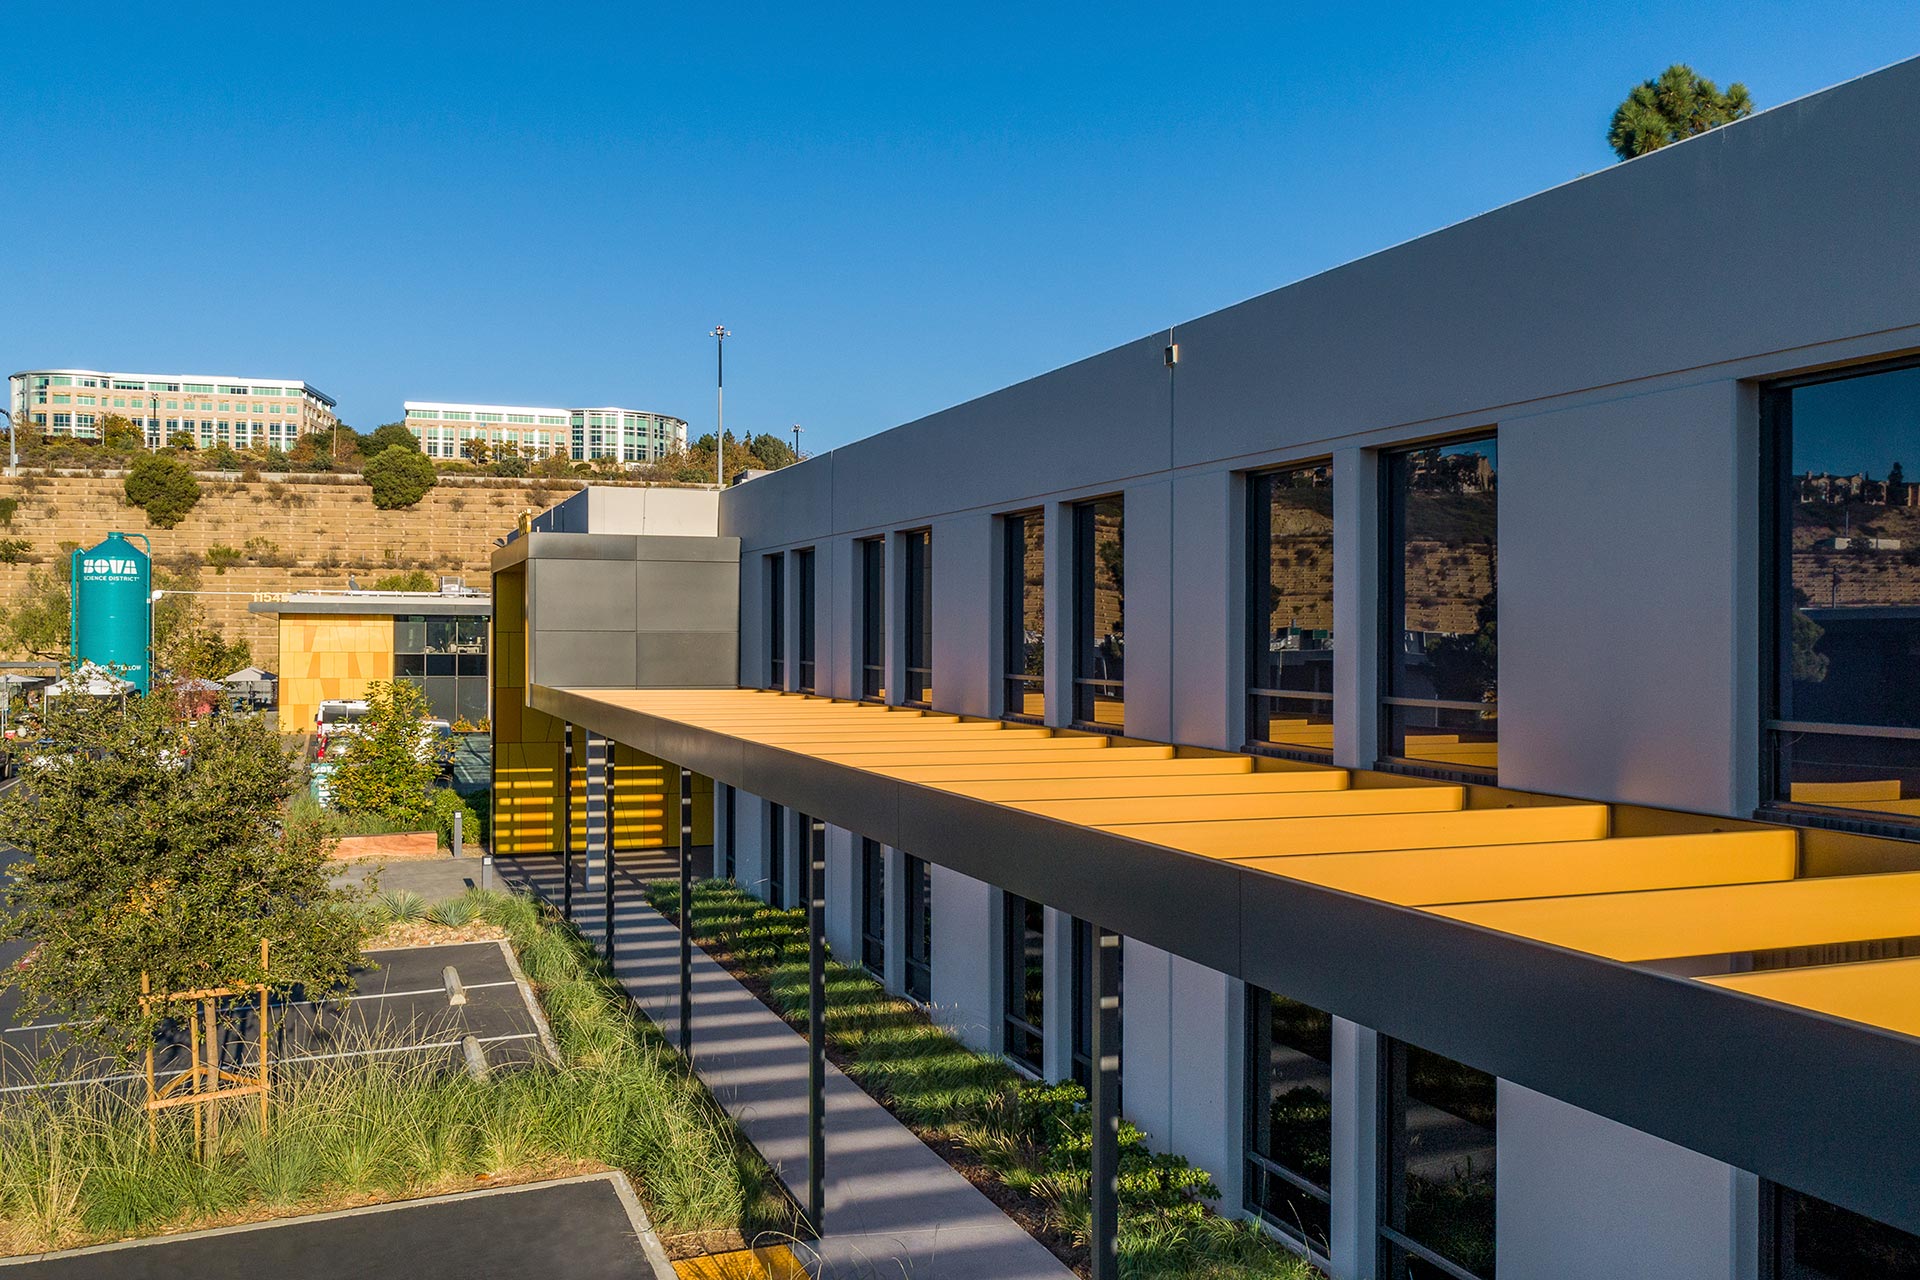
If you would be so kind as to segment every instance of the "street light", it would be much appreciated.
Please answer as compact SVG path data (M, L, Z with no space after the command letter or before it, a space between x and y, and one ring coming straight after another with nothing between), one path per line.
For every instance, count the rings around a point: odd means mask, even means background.
M804 429L801 425L796 423L791 428L794 437L793 452L797 462L800 458L800 436Z
M709 335L716 339L716 486L724 489L724 426L723 403L724 340L731 335L724 325L716 325Z

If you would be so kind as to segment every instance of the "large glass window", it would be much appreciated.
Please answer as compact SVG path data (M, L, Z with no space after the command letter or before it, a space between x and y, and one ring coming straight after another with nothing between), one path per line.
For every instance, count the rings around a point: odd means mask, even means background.
M1249 483L1247 739L1250 743L1319 754L1331 754L1333 727L1333 537L1331 468L1325 463L1253 475Z
M1324 1257L1330 1254L1330 1187L1332 1139L1332 1021L1327 1012L1250 986L1246 993L1247 1108L1245 1208Z
M1920 823L1920 646L1920 483L1907 480L1903 458L1920 459L1920 367L1910 366L1770 388L1765 397L1773 500L1773 553L1767 582L1773 655L1767 721L1770 801L1855 811L1878 822Z
M903 626L905 645L905 673L903 701L910 705L928 706L932 699L931 667L932 626L931 531L921 530L904 535L902 539L905 557L904 574Z
M910 855L903 855L902 872L904 880L906 941L905 974L906 995L925 1004L931 1000L932 903L930 863Z
M1092 999L1095 929L1089 922L1076 918L1072 922L1072 984L1073 1020L1071 1058L1072 1078L1091 1093L1093 1080L1093 1062L1092 1051L1094 1020L1097 1015ZM1124 962L1124 946L1120 956ZM1122 962L1122 978L1124 982L1124 966ZM1118 1058L1118 1046L1114 1048Z
M1004 654L1004 714L1010 717L1040 721L1045 713L1044 652L1044 525L1042 512L1032 511L1005 516L1002 612Z
M738 844L737 835L738 789L729 785L726 789L725 812L726 834L723 849L723 862L720 876L729 881L735 881L737 874L737 854Z
M786 571L784 554L776 553L764 557L768 585L767 604L768 688L785 689L786 621Z
M787 855L786 847L787 821L786 811L783 806L769 803L768 809L767 880L767 901L776 908L784 908L788 905L786 869Z
M1044 1007L1044 907L1039 903L1009 893L1004 895L1004 1053L1008 1059L1037 1077L1044 1073L1043 1011Z
M1381 1280L1422 1280L1464 1276L1492 1280L1495 1275L1495 1222L1496 1080L1490 1075L1413 1045L1391 1040L1383 1045L1381 1159Z
M1497 461L1495 439L1487 437L1391 453L1383 461L1387 588L1384 637L1383 755L1451 771L1497 771Z
M885 630L885 551L883 539L870 539L860 543L861 579L861 697L869 700L884 701L886 649Z
M1769 1280L1920 1280L1920 1238L1832 1204L1771 1183L1765 1189L1772 1238L1767 1242L1768 1264L1761 1273Z
M816 688L816 598L815 553L812 547L795 551L797 632L797 689L811 694Z
M1074 543L1074 721L1080 725L1118 732L1124 728L1124 628L1123 501L1118 496L1077 504L1073 509Z
M860 851L860 885L861 965L875 976L884 976L886 945L885 910L886 889L885 870L885 851L879 843L862 837Z
M432 716L453 723L464 722L472 727L484 724L488 717L488 619L481 617L417 615L399 615L394 618L394 678L417 684L426 694Z

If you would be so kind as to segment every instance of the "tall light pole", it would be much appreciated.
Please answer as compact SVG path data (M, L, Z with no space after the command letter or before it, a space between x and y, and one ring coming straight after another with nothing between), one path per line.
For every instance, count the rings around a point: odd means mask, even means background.
M725 488L724 471L724 341L730 334L724 325L716 325L709 335L716 339L716 430L715 434L716 464L716 487Z
M796 462L800 457L800 436L804 429L801 425L796 423L792 425L791 429L794 437L793 450Z

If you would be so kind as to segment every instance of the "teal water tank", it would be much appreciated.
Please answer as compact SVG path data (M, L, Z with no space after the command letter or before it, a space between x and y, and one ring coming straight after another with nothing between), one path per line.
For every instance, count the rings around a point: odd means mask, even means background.
M121 532L113 532L93 548L74 550L72 566L72 661L76 667L87 662L113 670L144 694L150 688L151 602L151 557Z

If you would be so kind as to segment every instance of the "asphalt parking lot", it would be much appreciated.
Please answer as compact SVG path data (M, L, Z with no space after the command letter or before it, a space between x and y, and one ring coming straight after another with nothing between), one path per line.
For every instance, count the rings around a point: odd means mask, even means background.
M270 1007L270 1051L277 1069L368 1055L401 1052L434 1055L453 1067L463 1064L463 1037L475 1036L492 1070L524 1065L548 1055L540 1021L500 942L476 942L369 952L371 964L356 971L354 991L316 999L303 992ZM0 1097L90 1083L137 1085L144 1071L141 1059L106 1058L76 1045L66 1023L23 1019L15 992L0 990ZM255 1061L258 1030L258 1003L238 1001L222 1015L220 1031L228 1064L243 1070ZM159 1042L155 1073L162 1083L185 1070L189 1056L184 1029L175 1028ZM466 1003L453 1005L444 970L454 968ZM0 963L11 963L23 948L0 953Z
M266 1276L278 1280L473 1280L659 1280L673 1275L661 1254L650 1264L641 1238L646 1221L615 1174L508 1188L211 1232L159 1238L30 1259L0 1260L0 1276L10 1280L204 1280L216 1277Z

